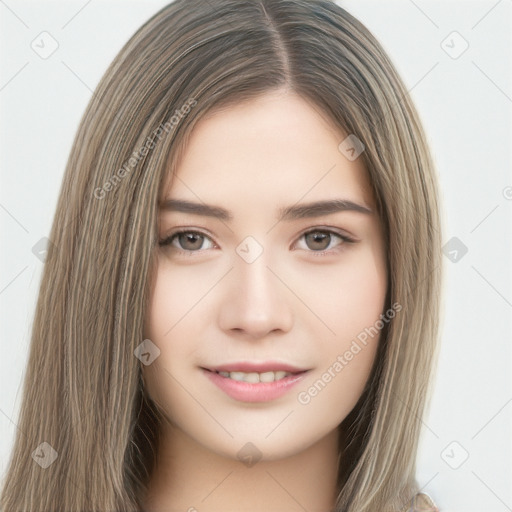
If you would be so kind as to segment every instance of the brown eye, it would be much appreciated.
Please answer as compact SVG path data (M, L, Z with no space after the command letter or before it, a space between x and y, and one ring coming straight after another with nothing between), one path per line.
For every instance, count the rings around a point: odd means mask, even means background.
M356 241L346 235L327 229L315 229L304 233L299 239L300 242L304 241L299 248L303 249L317 256L335 252L341 250L345 244L354 242ZM335 243L337 239L339 243Z
M306 245L313 250L325 250L329 245L331 241L331 236L328 232L314 231L309 233L305 234Z
M203 236L197 233L191 233L182 233L178 234L176 238L179 242L180 247L186 250L195 250L200 249L203 244L204 238Z
M160 246L165 246L169 245L181 252L199 252L203 247L205 240L211 240L207 236L199 232L193 231L186 231L184 230L173 233L165 239L159 242ZM214 245L212 244L206 248L210 248Z

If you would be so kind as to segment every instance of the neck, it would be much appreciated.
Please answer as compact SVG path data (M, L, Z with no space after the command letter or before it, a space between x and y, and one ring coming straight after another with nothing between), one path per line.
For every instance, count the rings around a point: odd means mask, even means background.
M302 511L329 512L333 510L336 497L336 485L338 466L338 429L334 430L313 445L286 458L275 460L262 459L254 463L223 457L199 444L177 428L166 425L159 448L157 462L150 480L144 510L148 512L179 511L195 512L234 511L254 512L269 511Z

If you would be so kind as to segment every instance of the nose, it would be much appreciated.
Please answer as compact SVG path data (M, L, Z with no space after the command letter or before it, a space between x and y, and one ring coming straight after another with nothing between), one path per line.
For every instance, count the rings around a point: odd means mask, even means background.
M226 332L236 331L250 338L259 339L263 338L274 331L288 332L293 325L292 294L284 283L286 279L270 265L264 253L252 263L248 263L241 258L237 258L234 264L234 269L226 276L229 281L223 296L218 319L220 328Z

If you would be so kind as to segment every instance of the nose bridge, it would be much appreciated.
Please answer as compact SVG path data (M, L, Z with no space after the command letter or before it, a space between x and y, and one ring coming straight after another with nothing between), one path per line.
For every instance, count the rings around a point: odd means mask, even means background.
M273 263L271 259L271 251L264 248L262 244L250 239L245 239L236 249L237 253L234 259L234 268L230 278L231 280L227 294L221 307L221 326L225 329L237 329L245 331L255 337L262 336L275 329L287 330L291 327L292 315L289 298L283 285L273 272Z
M265 295L274 293L271 288L276 286L277 283L273 282L272 275L268 267L272 267L272 251L269 245L268 238L263 239L260 235L257 240L254 236L246 236L239 244L236 248L235 264L235 274L241 286L249 294L251 299L264 298Z
M273 296L277 294L278 290L276 290L278 284L276 279L270 270L271 266L269 259L270 251L264 251L253 261L247 261L240 257L235 265L235 273L241 289L246 297L253 301L259 301L264 299L267 304L270 299L271 301Z

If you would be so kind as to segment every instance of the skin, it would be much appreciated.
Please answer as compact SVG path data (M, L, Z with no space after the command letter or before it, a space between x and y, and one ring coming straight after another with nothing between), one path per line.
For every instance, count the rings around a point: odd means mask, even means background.
M147 391L165 415L157 466L151 477L145 511L172 511L331 511L335 500L338 456L338 427L360 398L374 362L379 336L375 336L336 373L332 364L349 349L359 333L376 322L384 311L387 284L383 233L362 158L350 161L337 147L346 136L317 107L289 91L279 90L211 114L196 125L175 177L164 190L163 199L176 198L222 206L234 215L230 222L190 213L161 211L159 222L159 241L182 227L205 234L197 240L175 237L172 245L160 246L146 321L146 337L160 349L160 355L142 370ZM236 401L208 380L200 368L235 362L276 360L310 370L302 381L278 399L257 403ZM278 207L337 198L348 199L371 209L370 215L347 210L311 218L277 221ZM264 251L249 264L235 249L248 236L252 236ZM303 233L314 228L335 231L356 240L349 244L333 234L324 241L307 240ZM299 403L299 393L304 393L330 369L331 379L308 403ZM239 459L238 452L248 442L256 461L251 467Z

